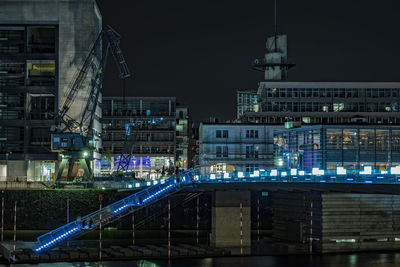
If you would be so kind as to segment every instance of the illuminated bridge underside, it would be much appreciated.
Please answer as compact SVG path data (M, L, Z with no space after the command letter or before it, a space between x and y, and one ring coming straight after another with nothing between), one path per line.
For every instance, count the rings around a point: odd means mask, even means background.
M202 168L192 169L173 176L167 179L143 183L137 183L133 185L129 185L129 188L146 186L148 187L134 194L70 223L39 237L38 238L38 245L35 251L39 253L56 246L68 240L78 237L99 227L101 222L103 226L115 221L135 211L153 203L174 193L185 187L204 184L209 186L216 185L231 184L240 185L240 188L245 189L252 186L248 183L278 183L282 185L285 183L322 184L330 183L345 184L349 187L364 184L393 185L400 184L400 167L395 167L388 170L374 170L370 167L365 167L364 170L348 170L338 167L337 170L327 171L315 169L309 172L305 171L299 171L295 169L289 170L261 170L250 173L236 172L238 173L204 174L199 173Z

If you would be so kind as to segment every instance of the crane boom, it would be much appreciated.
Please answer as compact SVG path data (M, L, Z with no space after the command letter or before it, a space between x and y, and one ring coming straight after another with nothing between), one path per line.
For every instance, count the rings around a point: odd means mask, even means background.
M57 121L58 125L56 133L52 134L52 142L51 146L53 151L58 151L63 152L63 159L57 175L57 181L61 178L62 172L68 160L69 165L67 177L69 177L75 161L79 160L89 180L92 176L88 162L93 154L94 143L92 142L93 132L93 126L97 106L99 101L104 74L107 63L107 58L110 50L119 72L119 78L125 79L131 75L119 45L120 41L120 35L114 30L110 26L106 26L101 32L91 47L89 52L81 67L75 74L70 84L70 88L67 93L63 104L57 115ZM68 113L78 94L78 92L89 85L89 93L83 110L78 120L73 118ZM102 51L103 42L106 48ZM91 81L87 82L90 77Z

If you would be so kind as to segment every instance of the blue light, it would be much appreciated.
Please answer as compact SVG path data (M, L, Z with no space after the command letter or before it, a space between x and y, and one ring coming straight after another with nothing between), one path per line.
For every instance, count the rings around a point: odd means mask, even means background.
M75 227L67 232L55 238L39 247L34 250L37 252L38 252L44 248L50 247L49 246L54 244L60 240L73 233L79 230L77 229L79 228Z

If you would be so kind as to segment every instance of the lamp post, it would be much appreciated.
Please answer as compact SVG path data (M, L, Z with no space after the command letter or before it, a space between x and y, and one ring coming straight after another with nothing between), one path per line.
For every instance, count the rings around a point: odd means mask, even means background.
M8 176L8 158L10 154L11 156L12 152L6 152L5 156L6 154L6 180Z

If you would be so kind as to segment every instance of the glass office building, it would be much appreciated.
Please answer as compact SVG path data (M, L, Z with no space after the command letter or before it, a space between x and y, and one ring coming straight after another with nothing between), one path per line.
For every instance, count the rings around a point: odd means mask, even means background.
M245 91L239 90L237 92L237 119L239 120L245 112L257 112L259 111L258 106L258 100L257 91L255 90L249 90Z
M400 83L383 82L379 83L365 82L285 82L264 81L259 84L258 94L259 112L249 112L244 115L244 121L260 123L279 124L289 121L298 121L304 124L352 124L356 123L379 124L395 124L400 123L400 111L399 107L400 93Z
M297 169L310 170L313 168L328 169L334 169L339 166L349 169L360 169L364 166L371 166L378 169L385 169L395 166L400 165L400 126L360 126L354 125L350 126L338 125L319 125L275 131L274 136L274 156L275 166L282 169L297 168Z

